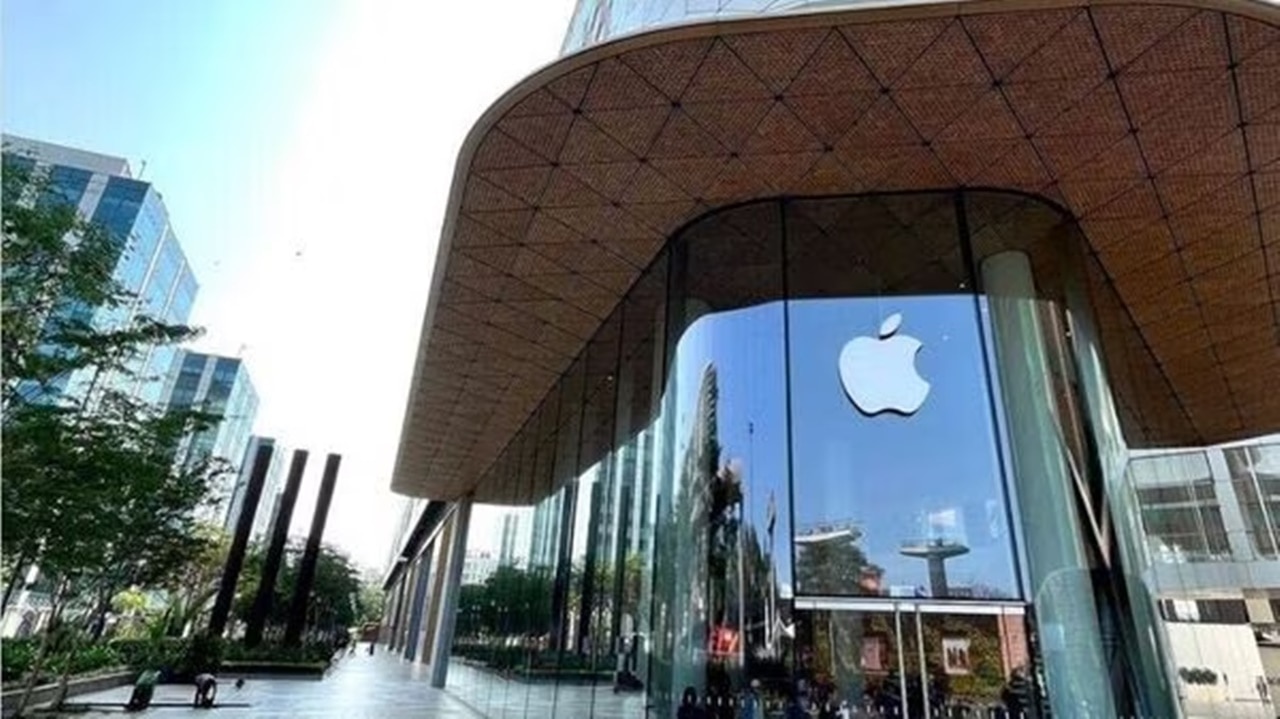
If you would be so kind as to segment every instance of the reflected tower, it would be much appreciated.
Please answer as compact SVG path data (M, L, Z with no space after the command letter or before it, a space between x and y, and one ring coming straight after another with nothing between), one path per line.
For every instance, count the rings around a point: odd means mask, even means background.
M950 595L945 566L946 560L969 553L969 548L962 544L941 538L932 539L908 540L901 548L899 552L905 556L924 559L928 564L931 597L945 597Z

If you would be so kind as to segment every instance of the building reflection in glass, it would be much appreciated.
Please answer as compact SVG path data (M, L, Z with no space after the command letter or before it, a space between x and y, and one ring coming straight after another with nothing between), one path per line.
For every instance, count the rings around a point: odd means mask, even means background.
M1170 715L1171 703L1209 712L1229 702L1269 711L1278 655L1277 476L1275 442L1138 457L1129 462L1117 418L1096 416L1109 406L1093 328L1060 251L1076 230L1059 213L1028 197L975 192L764 201L712 213L682 230L644 273L501 456L485 480L510 489L514 503L535 497L522 547L501 547L506 561L480 583L462 588L449 684L480 710L502 716L673 716L688 689L717 716L778 716L789 710L863 717L1054 716ZM870 362L863 353L891 349L898 359ZM1104 312L1115 305L1104 289L1090 286ZM1160 684L1168 660L1180 669L1167 687ZM1226 657L1212 641L1225 636L1235 653ZM1142 358L1130 358L1125 370L1139 373Z

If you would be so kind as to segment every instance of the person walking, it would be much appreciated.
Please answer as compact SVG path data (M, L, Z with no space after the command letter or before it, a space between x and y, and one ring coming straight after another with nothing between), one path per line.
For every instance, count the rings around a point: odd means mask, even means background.
M743 694L741 705L740 719L762 719L760 708L760 701L759 690L761 685L759 679L752 679L749 685Z
M709 716L705 708L699 705L698 695L696 689L692 686L687 686L683 692L680 706L677 712L677 719L709 719Z

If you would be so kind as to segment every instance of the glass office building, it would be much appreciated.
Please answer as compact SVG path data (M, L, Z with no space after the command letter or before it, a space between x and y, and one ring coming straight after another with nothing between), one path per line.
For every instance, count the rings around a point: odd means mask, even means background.
M865 10L795 3L700 24L692 3L580 3L566 46L575 53L520 85L483 118L463 150L392 488L425 501L406 522L386 584L390 604L383 639L408 659L431 664L431 679L489 716L676 716L691 701L715 716L991 717L1275 716L1280 666L1280 557L1276 556L1280 402L1266 385L1280 380L1273 254L1280 184L1267 184L1264 143L1280 141L1280 124L1256 125L1262 88L1280 97L1280 32L1272 5L1231 12L1158 5L1047 9L916 5ZM487 504L532 507L526 565L498 567L482 585L460 586L468 552L506 542ZM656 5L686 7L676 29ZM1219 118L1224 90L1237 120Z
M171 410L192 409L217 417L217 423L183 437L176 451L176 462L191 463L213 460L220 462L225 472L213 492L207 518L233 531L239 515L243 486L238 480L250 443L251 431L260 401L242 359L193 352L188 350L179 350L171 372L165 383L164 407ZM268 493L260 507L269 506L274 499ZM272 474L277 484L280 467L275 467Z
M134 301L114 308L72 307L65 309L102 327L119 327L142 314L173 325L188 322L199 287L172 227L162 197L151 184L134 178L124 159L5 134L4 149L6 166L43 175L48 181L48 191L56 200L76 207L82 217L105 228L120 246L113 277ZM155 405L160 403L163 385L177 350L173 347L151 346L132 359L129 376L106 377L106 383ZM83 393L91 382L87 369L61 378L52 386L42 390L54 396Z
M283 498L287 450L274 438L255 435L250 435L244 449L230 494L222 527L233 534L242 511L255 460L259 447L266 446L273 448L264 479L259 502L256 508L249 536L251 541L265 541L274 526Z

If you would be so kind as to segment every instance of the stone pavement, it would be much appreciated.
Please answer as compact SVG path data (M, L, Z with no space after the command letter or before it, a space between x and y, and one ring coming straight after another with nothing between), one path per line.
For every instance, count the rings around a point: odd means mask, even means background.
M644 719L646 698L643 692L614 693L611 684L603 683L597 684L513 681L486 670L475 668L455 657L449 669L447 691L491 718L569 719Z
M219 675L218 701L227 704L212 711L190 708L194 688L190 686L166 685L158 687L153 701L184 703L184 707L156 707L130 716L143 716L155 719L185 719L191 717L210 719L253 717L257 719L364 718L394 719L430 717L434 719L476 719L478 715L455 697L429 686L428 666L404 662L383 650L371 657L362 652L341 658L322 680L248 678L239 692L233 686L235 676ZM70 700L74 704L97 703L114 704L115 708L97 708L87 713L76 712L65 716L91 716L125 715L121 707L129 697L133 687L126 687L78 696Z

